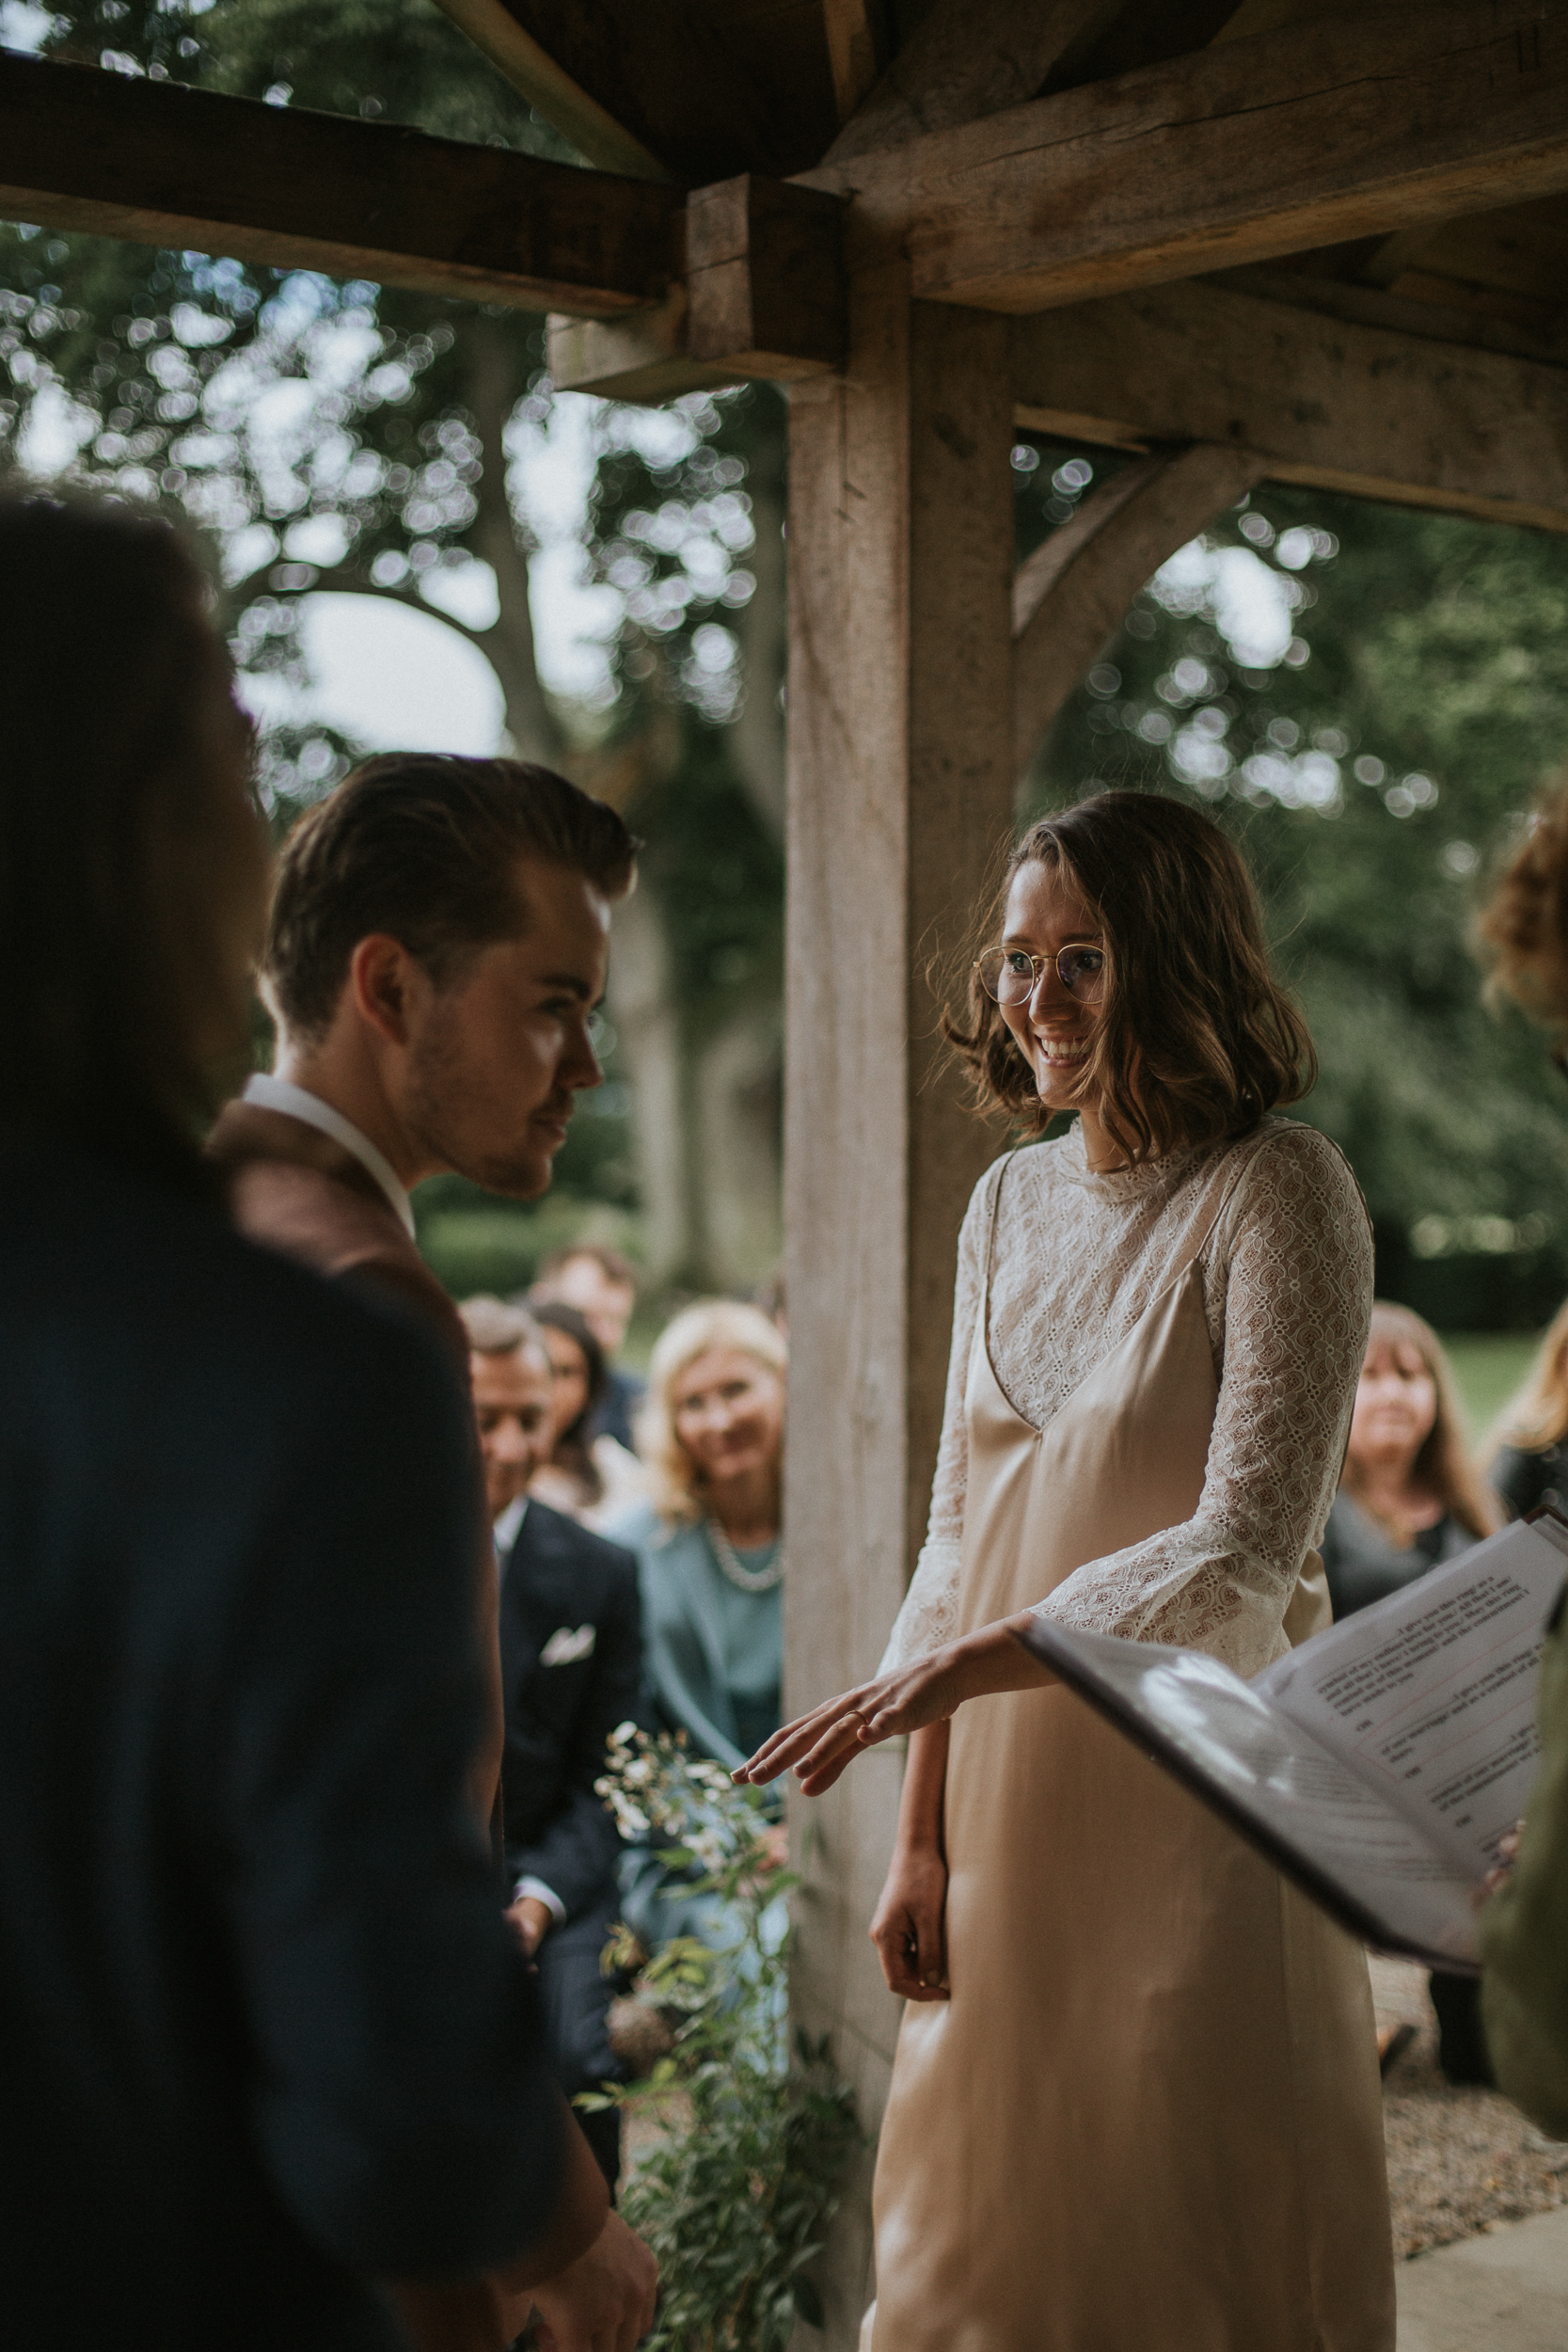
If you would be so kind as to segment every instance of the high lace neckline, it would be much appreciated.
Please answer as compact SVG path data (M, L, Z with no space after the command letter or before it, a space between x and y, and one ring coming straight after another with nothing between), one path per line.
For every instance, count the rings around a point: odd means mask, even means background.
M1052 1143L1055 1170L1065 1181L1080 1186L1104 1200L1133 1201L1195 1167L1200 1154L1213 1146L1183 1146L1133 1166L1098 1171L1088 1165L1082 1119L1076 1119L1067 1135Z

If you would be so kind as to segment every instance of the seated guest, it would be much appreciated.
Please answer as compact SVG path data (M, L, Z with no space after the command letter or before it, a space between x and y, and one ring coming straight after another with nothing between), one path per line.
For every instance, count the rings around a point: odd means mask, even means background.
M524 1311L482 1295L460 1309L471 1352L472 1386L501 1581L500 1638L505 1721L503 1791L511 1919L525 1951L536 1962L556 2075L568 2098L622 2074L605 2023L614 1986L601 1972L600 1957L618 1912L619 1836L593 1784L603 1773L608 1736L636 1712L641 1672L641 1617L636 1558L530 1496L529 1481L549 1447L552 1376L540 1332ZM611 2189L619 2170L620 2114L614 2109L578 2118Z
M590 1436L609 1435L628 1451L635 1451L635 1420L645 1392L645 1383L615 1364L636 1305L637 1277L629 1261L619 1251L598 1243L578 1242L548 1253L542 1261L528 1303L536 1309L546 1304L563 1304L576 1309L584 1317L606 1359L606 1390L591 1412Z
M267 851L248 785L249 740L201 565L162 522L113 507L37 494L0 501L0 1927L6 2058L0 2124L0 2302L7 2342L30 2352L209 2352L217 2345L374 2352L503 2344L538 2306L556 2342L607 2341L651 2319L652 2262L614 2216L546 2070L537 1998L496 1909L489 1862L462 1796L483 1700L471 1611L472 1432L451 1371L407 1322L237 1238L195 1138L248 1038L247 969L261 930Z
M1488 1475L1510 1518L1522 1518L1542 1505L1568 1515L1568 1306L1566 1302L1558 1311L1542 1341L1527 1378L1498 1418Z
M533 1317L547 1353L553 1382L553 1422L551 1441L531 1489L537 1498L599 1532L646 1496L649 1481L639 1459L609 1433L593 1434L598 1410L608 1391L609 1372L599 1341L584 1316L572 1307L546 1302L533 1310Z
M1542 1755L1512 1873L1487 1905L1481 1921L1481 1942L1486 1968L1481 1999L1487 2041L1499 2087L1547 2134L1568 2137L1568 1619L1560 1599L1550 1624L1542 1660L1539 1711ZM1522 1005L1552 1033L1558 1068L1568 1069L1568 780L1546 794L1479 921L1480 945L1493 965L1492 990Z
M1322 1549L1336 1621L1379 1600L1464 1551L1500 1524L1501 1513L1470 1464L1450 1368L1435 1334L1423 1319L1402 1306L1376 1301L1357 1390L1341 1484L1330 1514ZM1491 2075L1480 2023L1478 1983L1474 1978L1433 1972L1429 1984L1439 2025L1439 2063L1448 2081L1489 2084Z
M1452 1374L1437 1337L1424 1320L1402 1305L1374 1302L1369 1343L1358 1384L1341 1482L1328 1521L1322 1552L1336 1622L1384 1597L1465 1550L1501 1523L1502 1514L1470 1464Z
M616 1539L636 1548L640 1563L650 1705L658 1727L685 1733L692 1750L734 1771L780 1724L783 1651L782 1459L787 1353L778 1329L755 1307L721 1301L693 1306L673 1319L654 1348L641 1435L654 1486L652 1499L612 1525ZM628 1922L649 1947L682 1933L711 1939L717 1931L707 1899L681 1899L679 1883L651 1851L639 1851L623 1873L623 1907Z

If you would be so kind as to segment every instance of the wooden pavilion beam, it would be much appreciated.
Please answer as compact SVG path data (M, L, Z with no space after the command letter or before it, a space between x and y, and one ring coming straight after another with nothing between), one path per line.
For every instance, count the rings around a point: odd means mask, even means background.
M917 296L1020 313L1370 234L1568 187L1568 0L1424 0L1422 7L1338 12L1212 47L1109 81L1076 88L802 176L854 197L855 249L896 246L908 252Z
M533 310L613 315L658 301L684 268L685 199L677 190L434 136L410 129L288 108L0 52L0 214L57 228L220 253L276 267L297 267Z
M1252 451L1200 443L1180 451L1154 453L1128 466L1091 493L1069 521L1052 534L1018 570L1013 592L1013 697L1015 772L1022 783L1062 707L1116 631L1138 592L1164 562L1262 478L1267 462Z
M1164 0L934 0L823 159L832 166L900 146L929 133L947 130L1032 100L1049 88L1071 87L1204 44L1235 11L1239 0L1185 0L1178 11ZM1117 57L1114 65L1101 62L1107 49Z
M1568 368L1369 326L1206 282L1155 288L1012 323L1012 387L1018 421L1040 433L1140 449L1201 440L1256 452L1272 479L1516 524L1568 532Z

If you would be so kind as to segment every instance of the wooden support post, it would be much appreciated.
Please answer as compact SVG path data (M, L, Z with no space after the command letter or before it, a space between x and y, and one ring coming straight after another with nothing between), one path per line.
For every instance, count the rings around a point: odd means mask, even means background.
M1265 475L1267 461L1248 450L1199 444L1181 451L1146 455L1109 479L1021 566L1014 587L1014 717L1017 772L1022 779L1065 702L1120 624L1136 593L1166 559Z
M1006 322L909 302L904 263L894 258L851 279L847 373L792 389L790 462L789 866L785 1189L791 1340L786 1706L797 1712L875 1670L923 1531L941 1416L958 1229L969 1192L998 1143L964 1108L957 1074L942 1069L927 957L958 945L1011 817L1010 598L1012 577L1011 403ZM879 2122L899 2010L883 1986L866 1932L890 1852L902 1765L887 1749L860 1759L825 1801L792 1805L793 1844L804 1883L797 1899L796 2015L811 2033L829 2032L870 2127ZM831 2352L849 2352L870 2285L868 2162L852 2182L825 2267Z

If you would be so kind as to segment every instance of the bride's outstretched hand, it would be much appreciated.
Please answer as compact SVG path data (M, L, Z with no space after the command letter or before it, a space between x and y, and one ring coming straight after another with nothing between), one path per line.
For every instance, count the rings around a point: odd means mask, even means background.
M1022 1619L995 1623L826 1702L789 1724L771 1737L733 1776L737 1783L762 1786L793 1768L803 1794L814 1797L832 1786L855 1754L893 1738L901 1737L950 1716L965 1699L996 1692L1044 1686L1056 1678L1013 1635Z

